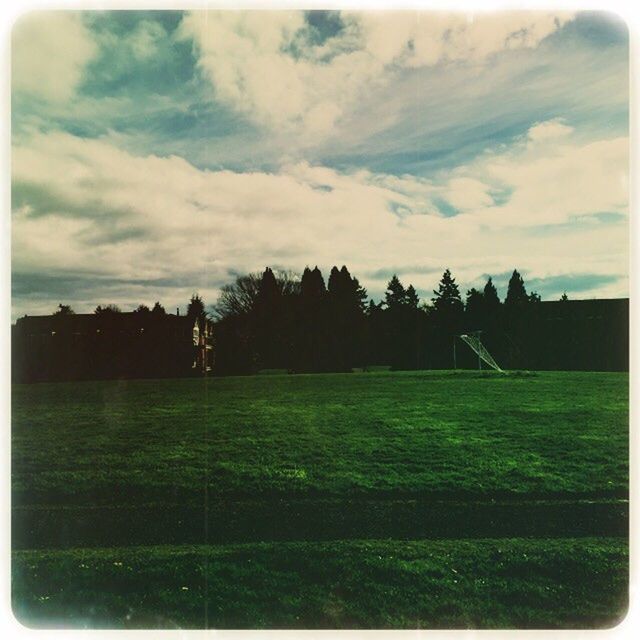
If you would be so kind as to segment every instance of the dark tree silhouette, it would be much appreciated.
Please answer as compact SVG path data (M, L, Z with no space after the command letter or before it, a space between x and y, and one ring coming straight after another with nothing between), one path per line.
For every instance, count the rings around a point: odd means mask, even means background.
M300 298L296 318L294 331L297 357L295 363L295 368L300 371L320 371L328 369L328 360L326 351L328 314L327 313L327 292L323 276L319 269L316 265L313 270L306 267L303 273L300 284Z
M565 290L562 295L560 299L560 301L565 302L569 300L569 299L567 295Z
M302 275L300 287L302 297L307 301L323 299L326 294L326 290L325 283L320 270L316 267L312 270L306 267Z
M96 314L106 314L121 313L121 309L115 304L109 304L105 306L98 305L93 312Z
M136 313L150 313L150 310L148 306L144 304L140 304L134 311Z
M71 307L70 305L66 305L60 304L59 303L57 311L53 315L59 316L72 315L75 313Z
M475 330L481 328L484 324L486 307L484 294L475 288L471 288L466 294L465 312L466 320L466 325L469 330Z
M461 299L459 289L449 269L446 269L432 298L433 307L429 316L432 324L432 343L433 361L437 367L445 367L449 368L453 365L451 345L455 335L460 332L464 323L464 306Z
M155 314L165 314L165 308L158 302L160 301L156 301L152 309L152 313Z
M352 277L345 265L339 270L335 265L331 270L328 282L327 307L327 358L335 370L342 371L349 370L357 364L362 365L365 355L365 348L366 338L364 334L364 323L367 294L365 289L361 287L357 279Z
M505 305L509 306L520 305L529 301L529 297L526 290L523 279L517 270L514 270L508 284L507 294L505 300Z
M407 306L411 309L418 309L419 301L419 297L414 287L410 284L406 290L406 302Z
M406 299L407 293L397 276L394 274L388 284L385 293L385 302L386 308L391 310L399 308L406 303Z
M452 323L456 320L460 319L463 309L463 304L460 295L458 286L455 282L455 278L453 278L449 269L446 269L439 283L438 290L434 290L434 296L432 300L436 315L440 314L442 318Z
M485 302L487 308L494 309L498 307L500 303L500 300L495 285L494 285L491 277L489 277L485 286L483 290L483 294Z
M330 273L327 285L327 289L329 294L337 298L340 294L341 282L340 272L337 266L333 266Z
M222 287L220 295L214 307L214 314L217 319L227 318L249 314L255 309L256 302L259 293L261 280L261 274L253 273L245 275L238 276L234 283L225 285Z
M187 317L198 319L199 322L206 319L207 315L204 302L202 298L198 293L194 293L191 297L190 301L187 308Z
M388 283L384 300L379 306L370 305L368 315L371 328L369 332L369 359L373 362L383 361L396 369L413 369L418 367L422 357L423 332L426 315L424 310L419 309L419 296L411 283L406 289L395 274Z

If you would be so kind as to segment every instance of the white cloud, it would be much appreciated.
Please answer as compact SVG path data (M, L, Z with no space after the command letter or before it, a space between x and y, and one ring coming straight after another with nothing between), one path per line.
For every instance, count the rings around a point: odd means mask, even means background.
M434 287L443 268L452 268L462 288L475 285L482 273L499 274L517 267L533 278L578 273L613 275L621 279L592 293L625 294L627 263L627 225L597 222L566 227L571 218L604 211L626 214L627 139L605 140L579 144L547 142L546 152L530 150L523 139L502 155L488 155L439 183L413 177L382 175L363 170L351 174L302 162L286 166L276 173L198 170L180 157L134 156L102 140L84 140L64 133L38 134L14 148L13 271L20 274L91 274L96 284L88 299L79 301L77 310L90 309L98 302L148 301L151 295L173 306L189 294L195 274L209 285L199 287L209 302L215 299L219 282L229 280L229 272L257 270L268 264L299 270L308 264L327 269L334 264L346 264L371 292L380 292L385 284L370 274L393 265L407 265L403 279L426 292ZM123 280L184 281L186 285L131 285L118 290L118 299L100 300L100 277ZM464 212L448 219L438 213L436 202L443 197ZM490 194L499 187L511 194L503 204L489 204Z
M539 123L536 124L529 129L527 136L531 142L536 142L566 136L572 133L574 128L566 124L560 119L554 119Z
M490 193L490 186L474 178L464 177L457 177L450 180L446 186L446 199L451 205L460 211L466 211L475 209L493 204L493 199Z
M181 37L193 39L199 55L199 65L211 81L218 100L249 117L260 126L284 132L294 132L313 141L332 134L342 118L361 103L377 85L386 83L401 68L427 66L446 61L481 63L489 56L507 49L533 47L570 18L569 14L530 13L522 12L467 17L459 13L387 12L342 12L344 28L336 35L319 44L312 44L303 12L221 12L207 11L190 13L181 22Z
M80 14L60 11L40 11L26 14L15 24L12 35L12 90L37 96L53 102L62 103L71 99L77 86L81 80L85 65L97 53L97 46L90 32L84 25Z
M501 225L507 221L514 225L530 226L565 223L576 217L593 215L605 212L626 214L628 210L628 196L629 139L625 137L582 143L548 137L538 137L534 147L527 145L519 147L505 154L484 158L473 168L488 182L497 188L506 187L512 192L507 204L478 212L486 221Z

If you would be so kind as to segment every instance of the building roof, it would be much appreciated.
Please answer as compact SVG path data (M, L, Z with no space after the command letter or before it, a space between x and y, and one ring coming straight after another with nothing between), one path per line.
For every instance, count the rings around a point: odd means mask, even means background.
M120 331L134 331L159 327L189 330L193 328L194 322L192 318L170 314L158 314L150 312L120 312L112 313L108 312L99 314L56 314L44 316L26 316L19 318L16 322L16 328L31 334L49 333L53 331L68 331L76 333L83 333L100 329Z

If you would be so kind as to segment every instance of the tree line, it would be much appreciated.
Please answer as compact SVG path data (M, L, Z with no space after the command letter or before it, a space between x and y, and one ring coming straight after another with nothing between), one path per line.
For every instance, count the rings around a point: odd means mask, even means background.
M263 272L237 276L235 281L223 286L217 302L207 309L201 296L194 292L187 308L187 317L214 320L215 356L214 372L219 375L242 375L271 369L298 372L340 372L386 366L396 370L427 369L449 369L454 366L453 347L457 335L478 331L482 341L499 365L506 369L628 370L628 301L569 301L566 294L545 309L538 292L528 292L522 276L516 268L510 277L505 298L501 300L490 276L482 288L470 288L463 297L451 271L446 268L430 300L422 302L413 284L404 285L395 274L389 281L382 300L375 302L346 266L332 268L326 281L319 267L305 268L302 274L265 268ZM462 368L477 368L477 356L466 346L459 343L455 364ZM166 312L158 301L152 308L140 304L134 313L163 316ZM119 314L120 308L113 304L96 306L95 314ZM60 305L57 314L74 313L67 305Z
M524 322L541 298L536 292L528 293L521 275L515 269L510 279L505 300L501 302L490 277L482 290L470 289L464 301L450 269L445 270L430 303L421 303L414 285L404 286L395 274L388 283L383 299L378 304L369 299L366 290L345 266L332 268L327 281L317 266L305 269L300 278L290 272L274 272L269 266L262 272L238 276L234 282L224 286L213 310L216 327L216 370L222 374L239 374L269 369L283 369L300 372L333 372L387 365L395 369L452 368L452 339L463 332L482 330L488 342L501 345L499 335ZM468 364L463 356L461 365Z

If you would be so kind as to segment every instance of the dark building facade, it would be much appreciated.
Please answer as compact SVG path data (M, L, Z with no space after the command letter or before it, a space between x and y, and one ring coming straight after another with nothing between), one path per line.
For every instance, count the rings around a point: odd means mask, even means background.
M605 299L547 301L530 304L525 308L510 310L505 308L500 322L482 334L482 341L499 364L506 369L610 371L629 371L629 298ZM463 366L473 367L475 356L462 350Z
M23 316L12 328L12 379L16 382L28 382L126 378L181 377L206 374L212 370L214 362L213 325L211 321L170 314L147 312L72 314L57 314L46 316Z
M532 317L531 329L534 349L529 349L529 360L531 369L564 370L628 371L630 342L629 329L629 299L605 299L550 301L538 303ZM520 333L523 343L526 329Z

